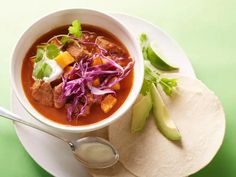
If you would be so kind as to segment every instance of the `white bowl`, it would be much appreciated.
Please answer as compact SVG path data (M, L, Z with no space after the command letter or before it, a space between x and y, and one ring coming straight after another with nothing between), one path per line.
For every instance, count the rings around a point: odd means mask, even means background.
M143 70L143 61L141 51L139 46L138 41L129 31L123 24L113 17L109 15L99 11L87 9L69 9L67 10L63 10L52 13L44 17L37 21L28 28L23 34L17 43L12 56L11 65L11 80L14 91L17 97L21 103L30 114L38 120L49 126L63 131L72 132L86 132L96 130L104 127L110 124L114 121L118 119L131 107L138 95L140 91L142 84L144 71ZM117 111L107 118L101 121L97 122L93 124L77 126L72 126L60 124L50 120L42 115L31 105L26 96L23 89L21 79L21 70L23 61L26 54L29 49L36 40L41 36L51 30L64 25L70 24L74 19L79 19L82 23L89 24L103 28L112 33L126 46L130 54L135 61L134 70L134 79L132 88L126 100L122 105Z

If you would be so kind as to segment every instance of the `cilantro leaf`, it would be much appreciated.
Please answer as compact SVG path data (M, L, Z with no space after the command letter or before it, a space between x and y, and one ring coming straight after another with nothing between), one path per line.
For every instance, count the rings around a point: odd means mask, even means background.
M47 77L51 75L52 71L52 70L51 66L46 63L45 64L42 60L38 62L35 64L35 66L33 72L33 76L37 79L43 79L43 77Z
M144 79L143 84L141 89L141 93L144 95L146 95L150 90L151 85L152 83L156 83L159 76L158 77L157 71L150 63L149 61L145 60L144 63Z
M150 91L151 85L153 83L145 79L143 81L142 87L140 93L143 95L147 95Z
M62 41L60 42L64 45L73 41L67 36L63 36L60 41Z
M174 77L174 79L166 78L161 78L161 82L163 82L168 85L173 87L177 86L177 81Z
M158 75L154 72L151 70L151 68L146 65L144 67L144 79L152 82L156 82L158 77Z
M35 62L40 62L38 61L42 60L45 50L43 48L39 47L37 47L36 58L35 57Z
M147 40L147 35L145 33L141 33L140 37L140 41L142 45L146 43L148 39Z
M42 67L43 73L44 73L44 77L49 77L51 75L52 71L52 70L51 66L46 63L44 63Z
M53 59L59 55L60 51L54 44L49 44L46 48L46 52L47 56L49 59Z
M43 63L42 59L41 61L37 62L34 67L33 74L33 76L37 79L42 79L43 77L43 73L41 69L43 64Z
M142 53L145 60L149 59L147 57L147 53L148 39L146 34L144 33L143 32L140 36L140 44L142 49Z
M82 34L81 28L81 24L79 20L75 20L71 23L73 24L68 28L69 33L73 35L74 35L74 36L79 38Z
M173 92L177 85L177 80L175 79L165 78L161 78L159 82L164 92L169 96L171 96Z

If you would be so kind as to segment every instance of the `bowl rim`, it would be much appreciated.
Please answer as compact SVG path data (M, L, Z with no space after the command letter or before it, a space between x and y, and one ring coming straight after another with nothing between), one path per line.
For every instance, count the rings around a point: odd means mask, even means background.
M137 41L134 36L126 27L121 21L109 14L103 11L87 8L69 8L67 9L63 9L50 12L45 15L38 18L28 25L24 31L20 35L16 42L12 51L11 57L10 68L10 79L11 85L16 96L20 103L24 108L33 118L50 127L54 129L60 130L64 132L87 132L97 130L103 128L108 125L122 117L130 108L133 104L138 96L141 89L144 76L144 69L138 72L134 70L134 77L137 77L137 73L139 80L138 85L135 85L136 89L133 90L134 85L132 85L130 92L128 96L122 105L129 100L129 101L124 110L120 112L120 114L114 117L113 115L117 112L117 110L110 116L100 121L91 124L85 125L80 125L76 126L61 124L57 122L51 120L36 110L29 101L26 95L22 96L18 91L16 84L14 73L14 60L13 60L17 47L19 43L32 27L40 21L49 17L53 15L58 14L65 12L76 11L87 11L91 13L96 13L109 18L119 26L120 26L122 30L126 33L132 43L132 44L138 53L136 59L139 63L142 69L144 64L140 47ZM24 96L33 109L44 118L44 120L36 116L31 112L31 108L29 108L23 103L25 102L22 97ZM131 92L136 90L136 92L131 98L130 96Z

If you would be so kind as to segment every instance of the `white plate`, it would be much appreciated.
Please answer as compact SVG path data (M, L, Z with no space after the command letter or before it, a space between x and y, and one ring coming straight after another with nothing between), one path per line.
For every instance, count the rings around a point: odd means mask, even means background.
M21 142L26 150L35 161L43 168L54 176L61 177L90 177L87 173L85 169L81 165L73 156L71 152L69 147L64 143L57 139L39 131L16 123L15 127L18 136ZM163 51L168 59L175 65L180 67L180 73L190 76L195 77L193 69L187 57L183 51L173 39L158 27L151 24L139 18L134 17L123 14L111 14L116 17L128 27L138 39L138 35L143 32L147 33L150 39L157 39L160 46ZM47 128L47 127L36 120L27 113L19 102L13 92L11 100L11 108L13 112L19 115L23 119L34 123L40 126ZM63 133L66 137L74 139L80 136L77 134Z

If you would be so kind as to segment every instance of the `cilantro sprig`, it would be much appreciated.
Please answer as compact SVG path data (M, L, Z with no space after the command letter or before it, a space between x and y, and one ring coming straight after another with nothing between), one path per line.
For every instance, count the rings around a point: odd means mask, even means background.
M43 77L47 77L51 75L52 71L52 69L50 65L45 61L48 59L54 60L60 53L60 50L56 45L48 43L49 44L45 44L37 46L37 50L34 61L35 63L33 71L33 76L37 79L43 79ZM69 34L72 35L77 38L81 37L82 33L82 31L81 24L79 20L74 20L71 25L68 29ZM68 36L70 35L64 35L60 40L61 44L64 45L74 41Z
M166 95L171 96L177 85L177 83L176 79L172 79L163 77L161 76L161 72L159 71L159 67L156 67L156 66L159 62L160 64L164 62L165 61L160 61L161 60L159 57L159 61L156 61L152 58L152 55L149 55L148 50L150 50L148 46L150 46L148 39L146 34L142 33L140 36L140 43L142 50L144 61L144 79L141 91L142 96L143 95L145 95L150 92L152 82L153 83L156 85L156 84L160 84L163 90L166 94ZM169 66L165 69L168 71L169 70Z
M42 60L38 62L37 62L34 67L33 74L33 76L37 79L44 79L42 78L47 77L51 75L52 71L52 70L51 66L46 63Z
M70 34L74 35L74 36L79 38L82 34L82 31L80 30L82 30L80 21L78 20L74 20L72 23L71 27L70 25L68 29L69 33Z
M37 47L37 50L35 58L35 62L39 62L43 57L44 53L45 52L43 48L39 47Z
M52 60L60 54L60 51L56 45L52 44L47 44L45 45L41 45L37 46L37 50L35 58L35 63L33 71L33 74L34 78L39 79L43 79L44 77L48 77L50 76L52 72L52 68L49 64L45 62L45 57Z
M151 111L154 116L156 124L162 134L171 140L180 140L181 136L177 128L174 123L169 117L168 111L166 106L157 87L159 84L166 95L171 96L175 90L177 85L177 80L172 78L163 77L162 72L159 70L166 71L172 71L177 70L177 67L173 67L166 63L162 58L158 56L158 52L154 54L154 50L152 50L150 43L148 40L147 35L143 33L140 36L140 45L141 45L144 62L144 78L142 87L140 93L140 95L132 109L132 113L131 132L135 132L142 131L145 126L146 121ZM171 122L171 129L168 125L169 122Z
M73 40L68 37L70 36L63 36L60 41L62 44L63 45L65 45L71 42L73 42Z
M47 57L50 59L54 59L56 57L60 54L60 51L57 47L57 46L53 44L49 44L48 46L47 44L46 51Z
M164 92L169 96L171 96L177 85L177 81L174 77L173 79L167 78L161 78L159 82L159 83L161 86Z

